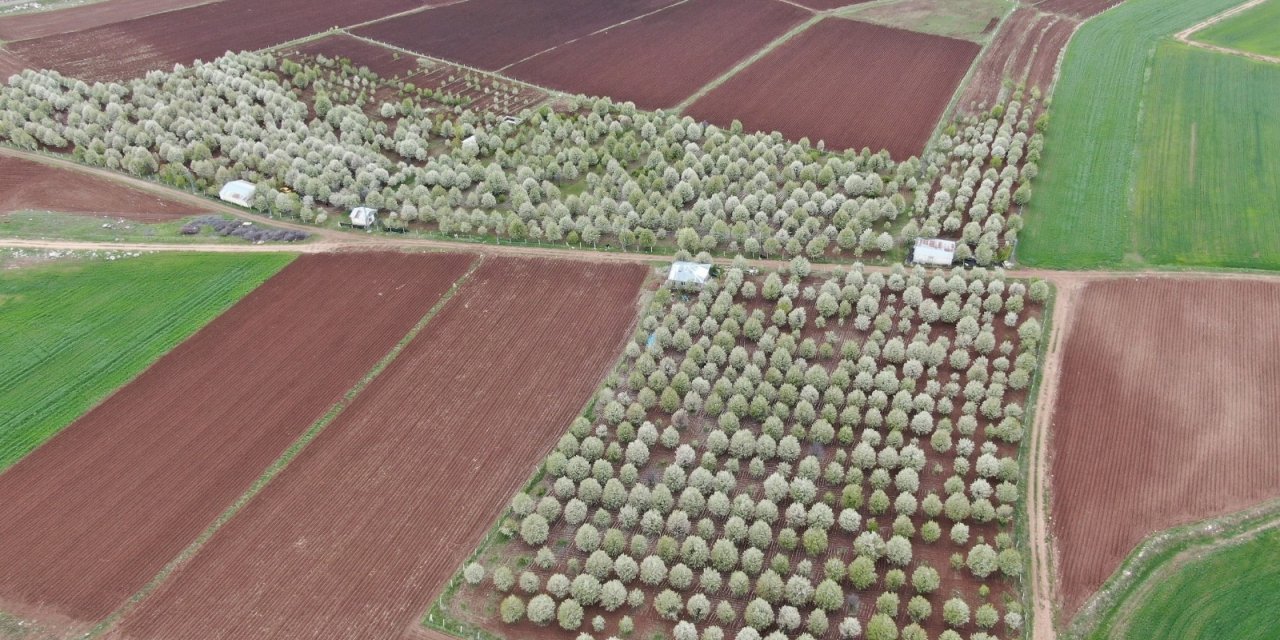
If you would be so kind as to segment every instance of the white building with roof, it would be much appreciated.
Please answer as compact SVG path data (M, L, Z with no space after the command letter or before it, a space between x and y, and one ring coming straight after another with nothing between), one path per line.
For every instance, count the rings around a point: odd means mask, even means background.
M222 187L219 193L219 198L224 201L244 207L251 208L257 189L255 185L247 181L241 180L235 180L227 183Z
M376 218L377 210L369 207L355 207L351 212L349 216L351 224L356 227L369 228L373 226L376 222Z
M667 280L679 286L690 287L702 287L710 277L712 264L677 261L672 263Z
M923 265L944 266L949 266L953 263L956 247L956 241L933 238L918 238L915 242L912 255L912 262Z

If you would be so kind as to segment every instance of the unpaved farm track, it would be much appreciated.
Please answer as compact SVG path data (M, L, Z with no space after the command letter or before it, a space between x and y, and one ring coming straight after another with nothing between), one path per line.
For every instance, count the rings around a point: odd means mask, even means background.
M1228 18L1253 8L1268 0L1250 0L1243 4L1211 17L1176 34L1176 39L1187 45L1219 53L1240 56L1258 61L1280 64L1280 58L1216 45L1192 39L1194 34Z
M93 623L104 618L149 581L255 481L275 458L352 387L414 326L475 258L469 255L335 254L301 257L99 405L0 476L0 600L8 613L39 621Z
M473 551L507 503L580 410L612 362L636 315L636 299L644 267L489 257L381 375L190 562L132 612L110 638L395 638L411 629L460 564Z
M1089 284L1080 295L1078 311L1062 356L1062 380L1053 412L1053 531L1061 550L1060 574L1062 611L1069 617L1107 579L1136 544L1155 531L1226 514L1277 496L1280 485L1280 432L1273 424L1280 405L1280 339L1273 327L1273 311L1280 306L1280 280L1256 278L1220 280L1163 278L1159 279L1119 279Z

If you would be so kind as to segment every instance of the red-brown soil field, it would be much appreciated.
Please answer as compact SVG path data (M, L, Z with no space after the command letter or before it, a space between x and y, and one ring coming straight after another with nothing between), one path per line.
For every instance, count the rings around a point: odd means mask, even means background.
M85 5L56 10L17 14L0 18L0 39L9 42L83 30L107 24L115 23L153 14L207 3L215 0L111 0L94 2Z
M796 4L802 5L811 9L819 11L830 10L862 3L871 0L790 0Z
M85 80L121 80L139 76L152 69L170 69L177 63L187 64L197 59L211 60L229 51L260 49L319 32L337 26L347 26L423 6L423 0L362 0L358 2L314 2L310 0L225 0L218 2L157 14L69 33L11 43L6 47L34 67L55 69L67 75Z
M202 209L125 187L111 181L18 158L0 156L0 214L25 210L44 210L58 212L99 214L145 222L165 221L201 213Z
M1145 536L1175 526L1236 511L1280 494L1280 431L1273 423L1280 410L1280 338L1274 328L1274 311L1280 307L1280 285L1254 280L1129 279L1089 284L1084 290L1068 332L1052 428L1052 528L1059 545L1063 613L1071 616Z
M474 260L467 254L357 254L303 255L109 398L0 476L0 610L28 618L93 623L109 614L147 583L240 496L283 451L363 377L424 316Z
M690 0L632 22L569 43L508 68L508 75L570 93L606 96L634 103L647 110L675 106L737 63L810 16L809 12L778 0Z
M410 50L487 70L498 70L545 50L672 4L676 0L630 0L626 2L590 0L468 0L463 2L398 17L356 29L354 33Z
M1046 95L1053 84L1055 68L1062 51L1078 23L1073 19L1024 7L1018 9L1007 19L979 62L958 103L962 110L972 113L988 108L997 102L1005 79L1025 83L1026 88L1039 87Z
M490 257L384 372L278 476L184 567L124 619L117 635L132 638L394 638L412 629L462 561L471 553L516 490L525 483L610 368L637 313L637 292L647 270L642 266Z
M897 160L920 153L980 47L975 43L837 18L827 18L777 48L695 102L687 111L693 117L726 126L738 118L747 130L779 131L793 140L806 135L813 143L824 139L829 148L869 147L874 151L887 148Z

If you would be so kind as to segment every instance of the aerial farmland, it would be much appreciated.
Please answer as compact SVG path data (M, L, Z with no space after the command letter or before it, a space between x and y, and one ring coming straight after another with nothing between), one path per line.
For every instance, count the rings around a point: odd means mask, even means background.
M332 639L531 640L1268 640L1280 626L1280 433L1275 428L1280 295L1280 131L1274 108L1280 84L1280 0L381 0L320 3L295 0L0 0L0 640Z

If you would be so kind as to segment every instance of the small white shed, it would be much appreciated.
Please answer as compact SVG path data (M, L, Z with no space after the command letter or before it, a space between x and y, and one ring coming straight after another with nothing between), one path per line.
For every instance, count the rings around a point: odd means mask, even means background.
M912 257L912 262L925 265L950 266L954 260L956 245L955 241L933 238L918 238L915 242Z
M350 221L352 225L356 227L367 228L372 227L376 222L376 218L377 210L369 207L355 207L350 213Z
M255 185L247 181L241 180L235 180L227 183L220 189L219 198L224 201L248 208L252 207L252 203L257 189Z
M698 263L681 261L675 261L671 266L668 277L668 281L680 286L693 287L702 287L710 277L711 264Z
M471 135L463 140L461 144L462 150L466 153L474 155L479 153L479 143L478 139L475 135Z

